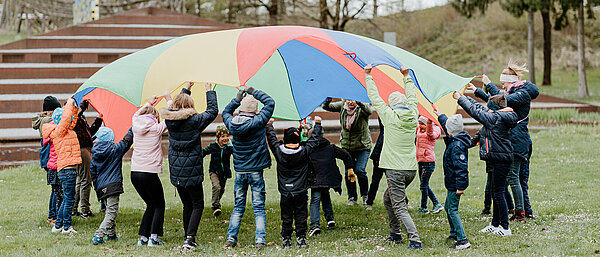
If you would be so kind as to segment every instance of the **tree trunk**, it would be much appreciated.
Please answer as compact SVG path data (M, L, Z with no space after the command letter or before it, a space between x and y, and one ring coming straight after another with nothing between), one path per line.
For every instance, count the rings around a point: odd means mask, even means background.
M228 0L228 6L227 17L227 21L228 23L232 23L233 21L233 16L234 10L233 12L234 4L233 2L236 0Z
M378 9L377 0L372 0L374 1L373 4L373 18L376 18L378 16L377 11L378 13Z
M327 0L319 0L319 4L320 16L319 26L322 28L328 29L329 28L328 19L328 10Z
M269 12L269 25L277 25L278 23L278 14L279 6L278 4L279 0L271 0L270 5L271 6L267 8Z
M577 30L578 52L578 76L579 80L578 97L588 97L589 95L587 84L586 74L585 67L585 55L584 32L584 9L583 0L580 0L578 9Z
M197 6L197 16L201 16L201 0L197 0L196 2Z
M279 14L284 16L287 15L287 7L286 0L280 0L279 5Z
M536 80L535 77L535 58L534 37L534 12L531 8L528 11L528 39L527 43L528 53L528 59L529 77L530 83L531 81L534 85Z
M552 38L551 34L552 26L550 22L550 14L548 9L541 11L543 24L543 37L544 41L543 43L544 65L544 69L543 80L542 85L551 85L551 74L552 66L551 68L552 63L551 59L552 49Z

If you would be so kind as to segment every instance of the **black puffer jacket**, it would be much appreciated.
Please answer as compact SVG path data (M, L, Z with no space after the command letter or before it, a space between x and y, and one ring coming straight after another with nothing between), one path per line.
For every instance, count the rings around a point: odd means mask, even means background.
M351 155L347 151L332 144L325 138L321 137L318 146L315 147L310 155L310 160L312 165L314 181L312 183L311 188L331 188L335 191L341 194L341 186L342 176L336 162L336 158L342 160L346 169L352 169L354 165Z
M211 155L211 159L209 168L209 172L214 172L219 176L226 179L232 177L230 166L231 158L233 151L233 145L228 144L223 147L220 146L217 142L213 142L208 146L203 149L203 156Z
M384 135L384 127L382 123L380 118L378 116L379 129L380 129L378 137L374 147L370 156L370 160L371 159L374 161L379 161L383 145Z
M318 145L322 127L317 123L311 136L305 143L294 149L285 147L282 141L278 140L272 124L266 125L266 133L269 146L277 162L278 189L281 195L288 197L295 196L306 193L310 184L309 178L310 169L309 164L310 160L309 156L313 151L314 148Z
M218 114L217 98L215 90L206 92L207 106L206 111L198 115L195 109L191 108L187 109L174 110L163 108L160 111L161 115L165 120L166 125L168 129L169 143L169 150L168 154L171 183L175 186L180 187L190 187L200 185L203 181L203 160L201 140L201 132L215 119ZM192 94L189 90L183 89L181 93Z
M509 135L510 129L516 126L517 118L517 114L510 108L506 108L493 112L488 112L488 108L480 104L475 100L469 97L461 96L458 100L459 105L472 117L484 126L479 132L480 134L480 160L503 162L512 162L513 158L513 150Z
M510 135L511 142L513 145L513 153L519 157L527 160L531 154L531 141L527 126L528 126L530 109L532 100L536 99L539 94L539 90L536 85L526 80L525 82L517 86L511 87L505 97L507 102L507 106L512 108L518 117L517 125L511 130ZM497 95L502 93L492 82L486 86L487 92L491 95Z

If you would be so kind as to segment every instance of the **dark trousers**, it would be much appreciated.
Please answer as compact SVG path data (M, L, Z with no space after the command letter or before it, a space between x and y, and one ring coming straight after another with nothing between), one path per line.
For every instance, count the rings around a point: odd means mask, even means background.
M373 205L373 203L376 197L380 182L382 178L385 173L385 170L379 167L379 161L373 160L373 172L370 186L369 187L370 189L368 193L368 198L366 204L369 205Z
M203 189L201 184L191 187L177 187L178 192L181 200L183 204L183 218L185 234L187 236L195 237L197 232L197 231L204 207Z
M431 189L429 185L429 181L432 174L435 170L435 162L418 162L419 173L420 185L420 190L422 195L421 200L421 209L427 209L428 198L431 200L434 207L439 204L439 203L434 193Z
M348 149L344 149L349 152L355 164L354 168L354 172L357 178L358 183L360 188L360 196L367 196L369 191L368 185L368 179L366 169L370 153L370 149L365 150L351 151ZM348 195L348 199L352 199L357 200L357 190L356 181L351 183L346 172L345 179Z
M529 168L529 159L527 160L522 162L521 165L519 174L519 178L521 185L523 196L525 213L528 214L532 215L533 213L528 193Z
M488 164L491 163L493 166L492 193L493 191L493 212L492 225L497 227L497 226L501 225L504 229L508 229L508 208L506 202L505 195L507 183L506 179L507 175L511 168L511 163L499 163L488 162Z
M491 209L492 203L492 194L491 185L493 178L493 165L489 164L489 166L486 162L487 181L485 189L484 208L485 209ZM514 206L512 198L508 189L508 185L507 184L505 191L505 199L507 204L507 208L510 210L513 209L514 211Z
M139 172L131 171L131 181L135 189L146 204L146 209L142 218L138 234L142 236L148 237L152 234L163 235L163 230L165 207L165 202L163 188L157 173L153 173Z
M293 230L294 232L293 224L295 221L295 227L296 237L304 237L306 234L308 228L307 224L308 210L307 206L308 202L308 193L303 193L293 196L287 196L281 195L280 201L281 213L282 225L282 229L281 233L282 237L291 237Z

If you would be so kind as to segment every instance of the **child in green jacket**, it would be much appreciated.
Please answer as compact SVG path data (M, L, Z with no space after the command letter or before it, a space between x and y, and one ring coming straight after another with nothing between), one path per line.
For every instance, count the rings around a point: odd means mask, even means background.
M229 140L229 130L224 126L218 126L216 132L216 141L205 147L202 151L203 156L211 155L211 159L209 169L210 178L212 183L212 204L213 214L215 217L222 214L220 201L224 193L227 178L231 178L230 160L233 152L233 147Z

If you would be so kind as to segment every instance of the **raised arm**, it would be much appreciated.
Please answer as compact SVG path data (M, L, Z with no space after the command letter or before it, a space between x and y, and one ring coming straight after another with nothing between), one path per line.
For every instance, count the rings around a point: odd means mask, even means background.
M358 102L357 100L356 104L360 107L361 113L360 111L360 116L362 116L368 118L372 113L373 112L371 107L369 105L362 102Z
M464 96L460 96L458 100L458 104L472 117L476 120L481 123L485 126L489 128L493 126L495 119L493 114L488 112L486 108L482 105L473 99L469 97Z
M379 94L378 90L374 81L371 75L367 73L366 78L366 82L367 94L373 106L383 121L391 119L394 115L393 111L384 101Z
M263 91L259 90L255 90L251 87L246 90L246 91L263 104L263 108L259 112L258 114L253 117L253 121L256 127L264 127L272 116L274 111L275 103L274 99L267 94Z
M489 98L488 94L484 92L481 88L477 88L474 92L475 96L487 102Z
M334 154L335 158L342 160L344 163L344 164L346 170L351 169L353 169L354 165L352 158L352 156L345 150L334 145L333 144L334 150Z
M311 136L307 141L305 145L306 148L308 153L310 154L314 148L318 146L320 139L322 131L321 120L321 118L317 116L315 119L315 125L312 132Z
M52 133L50 137L51 139L54 138L62 136L67 133L67 131L73 127L77 120L73 117L77 117L77 109L79 109L74 106L74 101L71 97L65 106L61 117L61 120L55 129Z
M273 126L271 121L269 121L269 122L266 126L266 135L268 144L271 150L274 155L279 151L279 147L282 143L282 142L278 140Z
M408 105L410 110L412 110L416 118L417 116L418 118L418 112L419 114L418 107L418 100L416 96L416 87L410 76L405 76L403 80L404 84L405 92L407 99Z
M432 121L428 119L426 127L426 132L430 140L436 140L440 137L441 133L440 129L437 126L433 125Z
M122 156L130 149L130 148L133 143L133 133L131 127L128 132L124 137L117 145L117 149L121 157Z
M322 104L322 108L327 111L334 112L341 112L342 108L343 108L344 102L342 101L340 101L333 103L331 98L327 98L325 102Z

